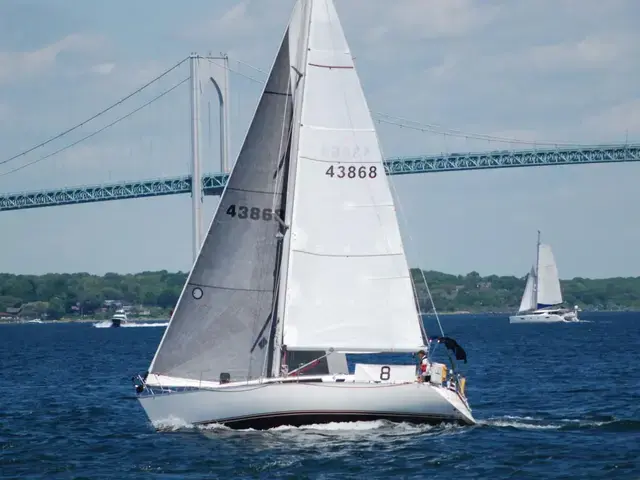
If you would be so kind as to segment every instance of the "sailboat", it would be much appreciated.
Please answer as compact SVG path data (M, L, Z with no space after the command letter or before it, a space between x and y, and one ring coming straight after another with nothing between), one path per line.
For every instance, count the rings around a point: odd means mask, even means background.
M177 420L194 425L218 423L234 428L264 429L280 426L381 419L434 424L445 422L470 425L475 423L464 390L464 378L443 364L431 363L431 378L418 383L415 362L399 365L356 363L351 374L346 354L429 351L430 344L420 317L377 134L332 0L297 0L295 7L244 141L198 255L147 373L133 378L138 398L154 426Z
M578 321L578 306L574 306L573 311L562 307L563 300L558 272L553 253L550 245L541 243L540 238L540 231L538 231L536 265L532 267L527 277L525 288L517 314L510 316L510 323L543 323L574 322Z

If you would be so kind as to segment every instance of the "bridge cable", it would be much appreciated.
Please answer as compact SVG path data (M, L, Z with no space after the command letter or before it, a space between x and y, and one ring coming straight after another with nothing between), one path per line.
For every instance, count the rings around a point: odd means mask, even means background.
M0 165L8 163L56 140L73 131L83 126L93 120L123 103L149 86L165 76L169 73L177 68L187 61L189 57L186 57L176 64L139 88L110 106L97 113L88 119L30 148L5 160L0 161Z
M529 145L564 146L569 146L573 147L580 146L584 147L589 145L579 143L557 142L548 141L522 140L506 137L502 137L479 133L472 133L450 128L435 124L423 123L379 112L371 112L378 116L387 118L389 120L377 119L378 122L401 126L402 127L427 132L460 137L477 139L507 143L517 143Z
M189 76L170 88L164 91L136 109L108 124L98 130L91 133L74 142L63 147L53 152L42 157L22 165L6 172L0 173L0 177L2 177L18 171L47 159L59 153L77 145L82 142L98 134L107 129L128 118L171 92L189 80Z
M529 141L506 137L495 136L479 133L468 133L463 131L442 126L437 124L423 123L379 112L370 111L374 116L387 118L385 119L380 118L374 119L378 122L415 130L426 132L470 139L476 139L490 141L495 141L501 143L513 143L534 146L538 145L543 146L551 146L584 147L589 145L578 143L542 141ZM221 67L256 82L263 83L264 82L231 68L216 64ZM263 74L267 75L268 73L261 69L239 59L233 59L237 62Z

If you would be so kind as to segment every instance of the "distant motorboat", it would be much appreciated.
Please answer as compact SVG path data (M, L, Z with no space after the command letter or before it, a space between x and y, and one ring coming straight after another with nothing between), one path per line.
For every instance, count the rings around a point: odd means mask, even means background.
M573 309L562 308L563 301L557 266L550 245L540 243L540 233L538 230L537 255L536 266L531 268L517 314L510 316L510 323L544 323L579 322L578 314L579 308L576 304Z
M128 319L126 313L123 309L118 309L111 318L111 327L119 327L123 324L124 324L128 323Z

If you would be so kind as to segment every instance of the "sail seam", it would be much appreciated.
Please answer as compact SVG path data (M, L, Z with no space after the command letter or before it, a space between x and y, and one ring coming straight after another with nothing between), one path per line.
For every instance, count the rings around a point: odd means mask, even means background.
M369 128L347 128L331 127L316 125L309 124L305 124L302 128L308 128L316 130L334 131L357 132L368 132L375 133L375 129Z
M301 155L300 154L299 158L322 163L343 164L350 164L359 165L377 163L376 161L354 160L353 161L347 160L341 160L327 159L323 159Z
M287 93L271 91L266 91L265 89L265 94L277 95L291 97L291 94Z
M398 256L403 254L401 253L396 253L374 254L331 254L312 252L307 250L293 249L291 250L295 252L306 254L314 256L325 257L340 257L344 258L355 257L381 257Z
M315 64L317 63L308 63L309 66L312 66L320 68L337 69L354 69L355 67L351 65L352 66L348 66L344 65L343 66L337 65Z
M248 189L229 187L229 189L227 190L237 191L235 192L253 193L269 195L274 195L278 196L282 194L280 193L271 191L267 191Z
M210 285L201 284L193 283L189 283L190 286L194 286L203 288L216 289L232 291L258 292L272 292L272 289L250 289L233 287L229 287Z

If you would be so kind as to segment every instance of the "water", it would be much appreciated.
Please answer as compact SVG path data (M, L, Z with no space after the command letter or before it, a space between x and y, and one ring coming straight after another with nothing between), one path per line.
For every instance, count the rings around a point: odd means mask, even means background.
M146 369L165 328L96 328L89 324L42 324L0 325L0 478L93 479L310 478L317 479L374 478L431 479L504 478L529 479L640 479L640 367L637 354L640 343L640 314L582 314L588 322L568 325L509 325L506 317L459 316L443 318L447 332L464 346L469 356L467 392L479 425L475 427L430 427L374 422L276 429L264 432L209 428L197 429L175 424L172 432L158 433L152 429L133 394L130 376Z

